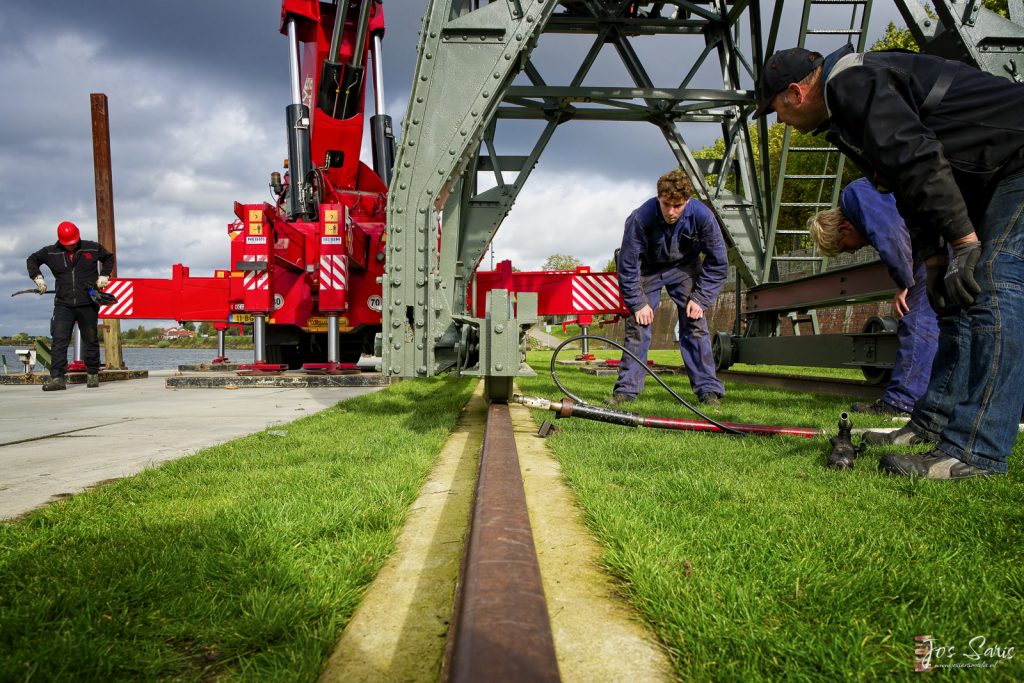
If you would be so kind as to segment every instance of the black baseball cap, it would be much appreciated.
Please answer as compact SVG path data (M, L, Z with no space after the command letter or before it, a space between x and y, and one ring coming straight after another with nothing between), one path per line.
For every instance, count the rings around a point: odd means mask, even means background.
M775 52L765 63L758 94L758 106L751 117L758 118L773 111L772 104L773 99L780 93L786 90L790 84L799 82L823 63L823 57L819 54L803 48L791 48Z

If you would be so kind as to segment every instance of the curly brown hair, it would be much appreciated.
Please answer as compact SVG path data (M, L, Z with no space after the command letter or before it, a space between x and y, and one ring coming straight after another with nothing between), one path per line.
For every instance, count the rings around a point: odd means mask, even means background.
M657 196L661 198L671 199L679 201L685 201L691 198L693 194L693 185L691 179L681 168L677 168L661 176L657 182Z

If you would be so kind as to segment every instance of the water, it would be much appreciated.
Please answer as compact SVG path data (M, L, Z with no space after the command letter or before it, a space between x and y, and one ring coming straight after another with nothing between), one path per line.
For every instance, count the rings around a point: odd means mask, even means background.
M150 370L177 369L179 365L192 365L211 362L217 355L217 349L140 348L124 347L122 351L123 361L129 370ZM4 357L10 374L23 372L24 366L15 354L15 349L24 349L33 348L31 344L16 347L0 345L0 352ZM244 349L229 349L225 352L230 362L249 363L253 362L253 351ZM37 362L35 370L38 373L46 372L42 364ZM101 345L101 360L104 352ZM69 360L73 352L69 351Z

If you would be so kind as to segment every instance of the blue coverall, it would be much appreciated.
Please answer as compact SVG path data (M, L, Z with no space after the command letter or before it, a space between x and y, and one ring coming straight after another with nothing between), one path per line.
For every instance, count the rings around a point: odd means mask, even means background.
M841 193L840 208L852 225L878 252L890 275L898 287L909 290L905 300L911 311L901 318L897 329L898 347L890 382L881 400L905 412L911 412L917 400L926 391L938 342L938 328L936 316L927 299L926 286L926 270L923 263L913 264L910 236L904 221L898 212L894 195L879 193L865 177L851 182Z
M617 264L620 289L624 302L632 314L648 305L657 310L663 286L677 306L681 331L679 345L692 390L699 396L705 392L724 396L724 386L716 376L706 317L691 321L686 315L686 303L691 299L707 311L721 290L728 272L727 254L720 227L713 213L696 199L689 200L675 224L665 222L656 196L645 202L627 218ZM614 394L635 397L643 390L646 374L644 367L623 353ZM651 341L651 325L638 325L633 315L626 318L624 346L645 361Z

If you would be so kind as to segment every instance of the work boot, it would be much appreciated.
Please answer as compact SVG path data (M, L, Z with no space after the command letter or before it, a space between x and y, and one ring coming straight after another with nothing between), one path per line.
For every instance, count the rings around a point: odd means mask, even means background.
M915 477L933 480L957 480L976 477L986 477L1001 474L964 462L935 449L929 452L920 454L886 454L879 460L879 470L890 475Z
M603 401L604 405L611 407L616 407L625 403L631 403L636 401L636 396L622 393L615 393L609 398Z
M713 392L705 392L698 395L698 401L702 404L712 406L717 406L721 404L721 396Z
M87 374L86 388L99 388L99 383L98 374Z
M907 424L900 428L890 432L870 431L863 432L862 439L863 443L870 445L914 445L932 443L932 440L920 436Z
M862 402L853 403L850 407L851 412L882 416L906 416L910 413L899 408L880 399L872 403L860 403Z
M42 390L47 391L66 390L66 380L65 376L56 376L58 377L53 377L47 382L42 385Z

